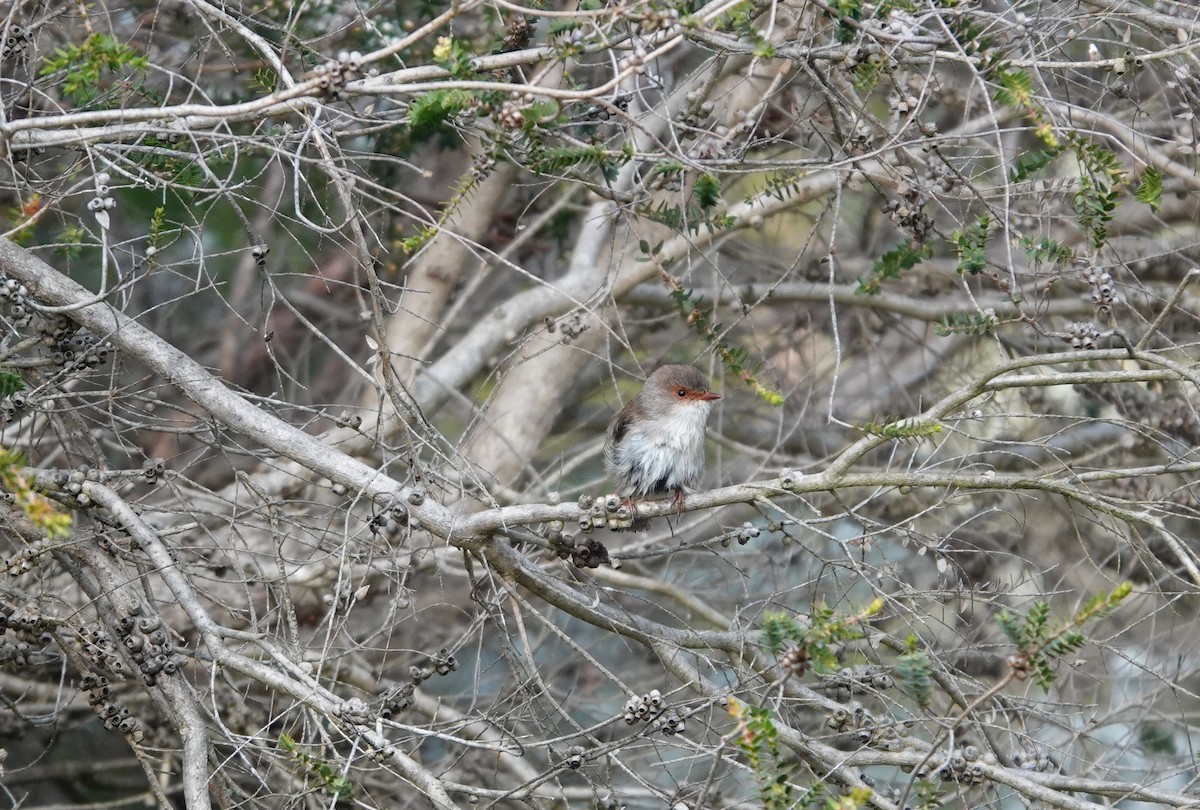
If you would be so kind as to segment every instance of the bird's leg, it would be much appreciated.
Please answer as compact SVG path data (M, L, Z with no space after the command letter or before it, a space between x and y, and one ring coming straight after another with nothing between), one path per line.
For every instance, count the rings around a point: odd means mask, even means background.
M685 490L681 487L675 489L673 494L672 501L677 514L682 514L684 502L686 495Z
M634 522L637 516L636 499L633 495L629 495L622 498L617 513L618 519Z

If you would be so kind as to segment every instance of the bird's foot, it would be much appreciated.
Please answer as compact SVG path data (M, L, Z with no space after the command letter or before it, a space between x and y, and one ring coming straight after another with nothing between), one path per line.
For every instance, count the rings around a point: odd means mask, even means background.
M632 495L621 498L621 503L617 511L617 517L623 520L635 521L637 517L637 501Z
M674 490L672 501L677 515L682 514L686 494L683 488L678 488Z

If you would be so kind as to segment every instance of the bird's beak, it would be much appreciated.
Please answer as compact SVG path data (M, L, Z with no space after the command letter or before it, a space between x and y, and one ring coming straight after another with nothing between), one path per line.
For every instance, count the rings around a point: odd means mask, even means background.
M698 396L698 399L702 401L712 401L717 400L721 398L721 396L712 392L704 392Z

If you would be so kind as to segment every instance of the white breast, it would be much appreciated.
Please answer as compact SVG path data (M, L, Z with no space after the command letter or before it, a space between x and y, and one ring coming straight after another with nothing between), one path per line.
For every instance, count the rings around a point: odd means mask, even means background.
M644 497L693 486L703 473L705 460L704 453L705 426L713 403L706 401L695 401L673 409L670 416L631 425L614 452L613 467L621 472L628 481L635 495Z

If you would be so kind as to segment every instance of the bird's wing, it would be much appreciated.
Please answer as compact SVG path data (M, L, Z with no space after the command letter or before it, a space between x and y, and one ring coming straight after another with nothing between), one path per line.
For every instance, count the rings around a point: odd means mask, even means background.
M613 419L608 428L608 436L609 442L613 445L619 443L626 434L628 430L630 422L630 418L625 409L622 409Z

